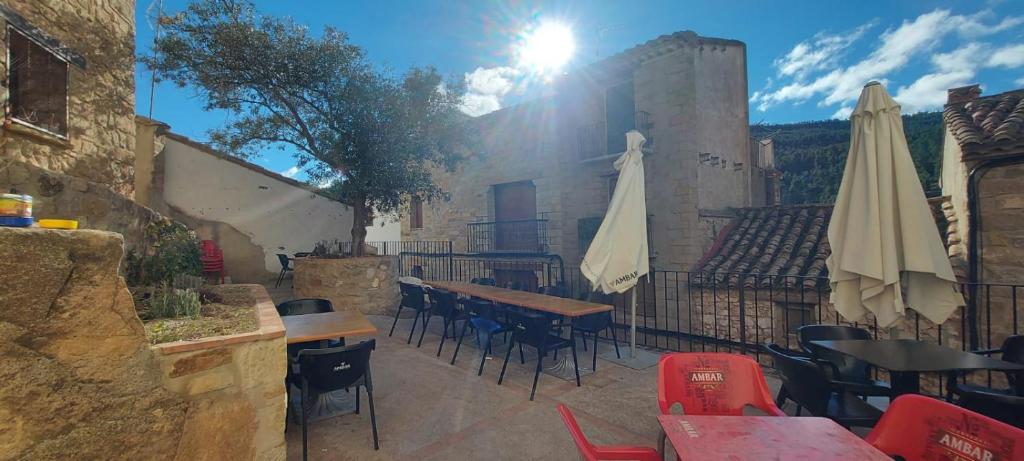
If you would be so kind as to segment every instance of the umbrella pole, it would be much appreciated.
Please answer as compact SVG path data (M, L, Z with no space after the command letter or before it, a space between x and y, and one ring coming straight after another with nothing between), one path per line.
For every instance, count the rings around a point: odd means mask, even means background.
M631 359L636 357L635 351L636 353L636 288L635 285L631 291L631 354Z

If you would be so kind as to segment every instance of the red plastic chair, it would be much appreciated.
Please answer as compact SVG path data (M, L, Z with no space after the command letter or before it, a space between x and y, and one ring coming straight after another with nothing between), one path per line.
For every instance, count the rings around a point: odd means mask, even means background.
M557 408L564 422L572 436L582 457L586 461L615 460L661 461L661 457L654 448L631 446L596 446L590 443L581 430L575 418L569 409L564 404L559 404Z
M742 355L723 353L673 353L662 355L659 361L658 402L662 414L670 414L671 407L676 403L681 404L684 413L691 415L743 415L744 406L750 405L772 416L787 416L774 402L759 364L751 358Z
M209 245L213 245L213 241L205 240L203 242L203 253L200 259L202 264L202 272L205 274L214 274L219 277L220 283L224 284L224 265L223 252L214 246L210 249L207 244L209 241Z
M881 419L865 439L869 443L890 456L898 456L908 461L923 461L956 459L971 460L1024 460L1024 431L988 417L933 398L907 394L894 399Z

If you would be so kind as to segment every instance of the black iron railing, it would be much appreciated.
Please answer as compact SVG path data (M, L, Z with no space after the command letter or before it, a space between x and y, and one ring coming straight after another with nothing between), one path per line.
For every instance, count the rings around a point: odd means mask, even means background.
M637 130L646 137L645 149L654 147L654 139L652 135L653 122L649 113L645 111L635 111L633 119L633 126L620 133L608 133L607 124L603 121L585 125L577 129L577 142L581 159L588 159L623 153L624 149L625 132L629 130Z
M501 221L489 221L472 223L468 224L467 244L468 252L473 253L513 252L518 253L540 254L547 253L549 248L548 234L547 230L548 220L542 216L536 219Z
M829 300L828 278L740 273L706 273L679 271L654 271L637 285L637 344L649 348L676 351L722 351L749 354L767 366L773 365L763 346L772 343L797 350L797 331L802 325L823 324L843 324L866 328L878 339L907 338L931 342L962 350L974 350L972 343L983 349L998 348L1006 337L1024 332L1024 318L1018 299L1024 285L1006 284L961 284L961 293L975 293L975 299L966 298L969 308L959 309L946 322L937 325L911 309L905 319L892 328L880 328L871 316L859 322L848 322L837 313ZM469 281L479 277L493 278L531 290L539 286L562 285L569 296L580 297L590 291L590 284L575 267L566 267L557 255L476 254L434 253L421 252L402 254L402 271L429 279ZM630 324L629 293L614 296L613 319L622 339ZM923 390L943 396L947 386L940 375L922 376ZM990 385L1001 378L997 373L973 373L970 379ZM973 311L977 317L972 321L966 316Z

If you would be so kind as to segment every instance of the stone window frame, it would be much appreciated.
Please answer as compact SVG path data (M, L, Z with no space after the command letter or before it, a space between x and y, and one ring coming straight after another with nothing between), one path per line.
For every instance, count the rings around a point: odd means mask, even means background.
M0 23L4 23L4 41L6 48L4 56L7 73L4 77L4 129L40 138L40 140L65 144L69 141L70 115L70 96L71 64L82 70L86 70L86 60L81 54L65 46L61 42L30 23L18 13L5 5L0 4ZM11 48L10 44L12 33L16 33L30 42L64 63L66 67L64 87L65 102L64 106L65 114L64 119L65 133L58 133L13 116L11 112L10 76L11 68Z

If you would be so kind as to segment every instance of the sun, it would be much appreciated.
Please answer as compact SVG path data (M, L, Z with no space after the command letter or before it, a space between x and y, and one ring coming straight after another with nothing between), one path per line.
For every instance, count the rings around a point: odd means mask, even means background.
M576 50L576 45L572 30L568 25L557 21L543 21L524 33L517 50L518 60L518 67L541 75L550 76L560 71L563 66L570 61Z

